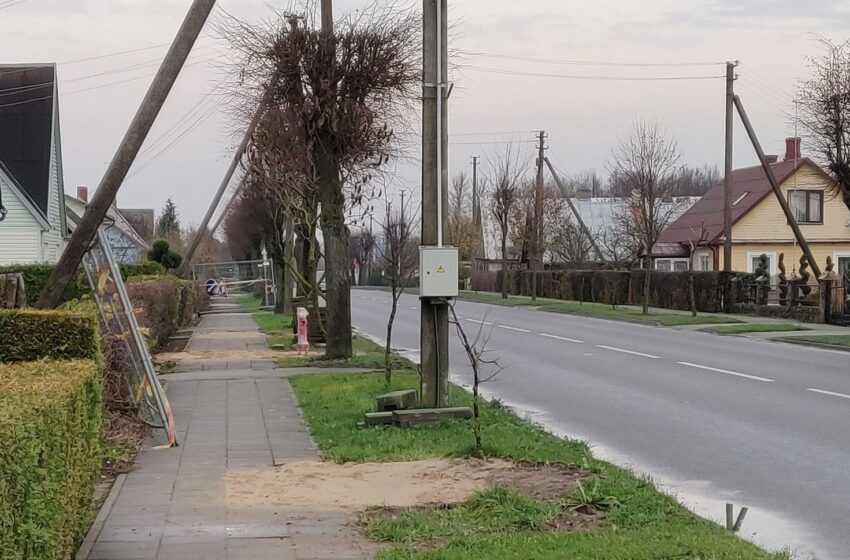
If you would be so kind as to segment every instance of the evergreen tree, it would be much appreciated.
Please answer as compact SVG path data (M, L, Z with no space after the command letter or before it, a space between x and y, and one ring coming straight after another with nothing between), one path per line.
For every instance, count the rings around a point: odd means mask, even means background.
M157 237L164 238L171 240L175 235L179 235L180 229L180 222L176 207L172 199L168 198L162 210L156 225L156 233Z

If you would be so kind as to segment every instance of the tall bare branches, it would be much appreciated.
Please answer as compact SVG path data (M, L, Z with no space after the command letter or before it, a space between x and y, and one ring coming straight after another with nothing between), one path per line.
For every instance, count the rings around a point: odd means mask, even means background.
M809 143L814 148L823 167L829 171L845 204L850 208L850 41L836 44L822 37L820 41L824 51L822 56L809 58L808 63L811 73L811 78L800 83L799 97L800 123L805 131Z
M503 153L499 154L489 161L491 179L493 187L490 199L490 212L498 227L502 264L502 298L507 300L508 257L507 243L511 233L511 220L519 201L526 170L515 147L508 145Z

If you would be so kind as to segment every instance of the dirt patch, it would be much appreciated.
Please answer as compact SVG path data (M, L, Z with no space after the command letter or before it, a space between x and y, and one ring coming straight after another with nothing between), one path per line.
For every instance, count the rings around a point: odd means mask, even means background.
M289 356L296 356L297 352L289 352L266 350L231 350L225 351L187 352L160 353L155 356L157 363L161 363L174 362L178 364L184 361L211 360L221 361L234 360L274 360Z
M539 499L555 499L570 495L577 481L586 476L585 472L561 466L524 466L505 460L432 459L423 461L389 463L339 464L312 462L295 463L271 469L240 469L229 472L226 478L227 506L235 508L265 506L340 510L352 512L361 511L371 507L404 508L438 504L455 504L465 502L475 493L496 485L510 486Z

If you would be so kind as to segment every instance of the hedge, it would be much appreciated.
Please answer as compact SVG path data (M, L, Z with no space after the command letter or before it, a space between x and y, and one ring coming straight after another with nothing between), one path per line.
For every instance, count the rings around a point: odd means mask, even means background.
M196 282L179 280L172 276L158 279L127 283L127 290L134 307L142 311L136 315L140 325L149 329L149 337L154 347L162 345L181 327L190 322L199 311L203 300L201 286Z
M42 361L0 365L0 557L4 560L70 560L89 521L94 484L100 469L99 447L101 424L100 368L94 359L64 361Z
M46 264L28 264L26 265L12 265L0 267L0 274L7 273L23 273L28 306L34 306L42 290L54 269L54 265ZM142 276L161 276L165 274L165 270L159 263L151 262L143 262L138 264L126 265L119 265L125 281L130 278ZM90 292L90 287L86 278L82 271L78 271L74 276L63 294L63 301L69 301L80 298Z
M38 360L43 358L64 359L84 358L95 359L99 352L99 333L97 319L94 314L67 311L7 310L0 310L0 362L17 362Z
M537 296L546 298L612 304L638 303L642 301L644 270L595 270L591 271L559 270L539 272ZM722 272L694 272L695 296L698 312L731 312L731 281L739 274ZM690 310L689 272L672 272L652 271L650 290L650 306L668 309ZM501 292L503 283L507 282L508 294L529 296L531 292L531 272L526 270L520 271L514 271L496 273L495 284L487 277L473 281L473 286L494 286L494 292Z

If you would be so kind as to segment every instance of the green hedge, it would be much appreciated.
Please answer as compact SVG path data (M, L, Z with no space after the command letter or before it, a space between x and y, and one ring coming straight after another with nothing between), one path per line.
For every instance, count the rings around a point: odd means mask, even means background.
M178 329L192 320L202 305L202 290L198 282L181 280L170 276L164 278L127 283L127 291L134 306L142 311L137 315L140 325L149 329L149 339L154 347L164 344Z
M36 302L54 268L54 265L44 264L29 264L27 265L12 265L0 267L0 273L19 273L23 274L25 285L28 305L33 306ZM164 269L159 263L151 262L143 262L138 264L126 265L119 265L125 282L128 278L143 276L162 276L166 273ZM70 282L63 295L63 301L69 301L80 298L90 293L90 287L86 278L82 271L78 271Z
M93 359L97 357L99 352L99 336L98 323L94 314L79 312L61 311L11 310L0 310L0 362L17 362L38 360L43 358L64 359L84 358Z
M95 359L64 361L45 361L0 365L0 557L4 560L68 560L72 558L90 517L94 484L100 468L99 448L101 421L100 369Z
M640 303L642 299L644 270L614 271L606 270L584 271L569 270L565 271L547 271L539 273L537 296L546 298L612 304ZM694 281L697 309L702 312L731 312L731 281L739 274L720 272L694 272ZM690 310L689 273L652 271L650 290L650 306L668 309ZM497 272L494 292L501 292L503 283L507 282L508 294L531 296L531 271L519 271ZM487 280L473 283L481 286L487 284Z

